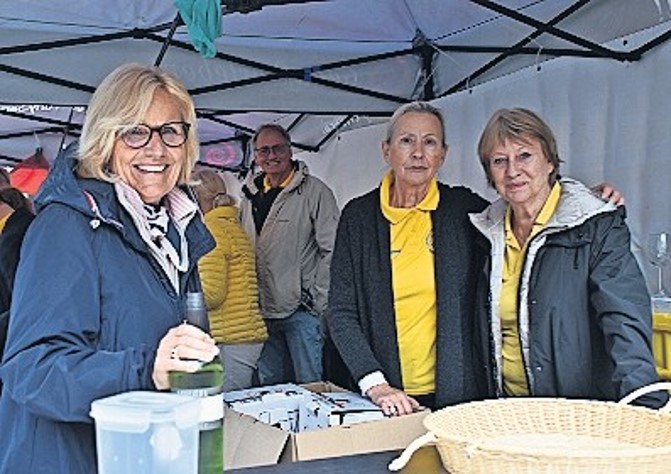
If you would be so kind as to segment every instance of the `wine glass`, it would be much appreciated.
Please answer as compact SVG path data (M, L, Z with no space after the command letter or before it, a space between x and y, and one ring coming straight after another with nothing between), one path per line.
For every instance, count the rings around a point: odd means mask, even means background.
M663 277L663 269L671 260L671 235L667 232L655 232L648 235L646 251L649 260L651 264L657 267L658 284L656 293L651 296L654 298L664 298L669 295L668 291L664 288Z

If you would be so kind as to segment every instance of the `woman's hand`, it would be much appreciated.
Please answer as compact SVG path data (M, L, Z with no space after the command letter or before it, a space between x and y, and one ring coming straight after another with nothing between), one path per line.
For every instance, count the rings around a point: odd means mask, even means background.
M420 408L420 404L414 399L401 390L393 387L386 383L372 386L366 393L366 394L374 403L382 408L384 414L388 416L398 416L412 413Z
M605 201L609 201L617 206L622 206L626 203L624 197L620 191L608 183L603 182L597 185L592 188L592 191L599 196Z
M200 368L202 362L208 362L218 355L219 351L214 340L206 333L194 325L184 323L170 329L161 340L157 349L152 377L157 390L164 390L169 388L168 372L175 371L194 372Z

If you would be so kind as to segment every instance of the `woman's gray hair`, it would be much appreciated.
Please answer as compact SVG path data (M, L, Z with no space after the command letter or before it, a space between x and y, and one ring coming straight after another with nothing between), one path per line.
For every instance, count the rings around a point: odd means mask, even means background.
M489 184L493 187L493 181L491 177L490 162L491 155L494 149L509 140L527 142L531 139L538 141L547 160L554 166L554 170L549 176L549 185L553 186L559 174L560 161L555 137L549 125L540 118L536 113L524 108L517 108L507 109L503 108L496 111L488 121L480 137L478 145L478 154L480 162L484 170Z
M385 142L389 144L392 138L399 119L404 115L408 113L421 113L430 114L436 117L440 124L442 136L442 144L444 148L446 146L445 121L440 109L427 102L421 101L417 101L405 104L396 109L389 121L386 132Z
M287 130L282 126L278 124L272 123L267 123L259 126L256 130L252 138L251 142L253 147L255 147L258 137L262 132L267 131L273 131L282 136L284 139L287 145L291 146L291 139L289 134Z
M162 90L169 94L175 102L180 113L180 119L190 125L185 147L186 157L178 178L178 184L188 183L193 168L199 157L199 149L195 108L192 100L185 86L176 78L167 72L157 67L131 63L119 67L110 73L100 84L94 93L88 106L79 145L77 172L78 176L93 178L114 183L117 179L109 169L115 142L120 132L143 121L151 104L156 90Z

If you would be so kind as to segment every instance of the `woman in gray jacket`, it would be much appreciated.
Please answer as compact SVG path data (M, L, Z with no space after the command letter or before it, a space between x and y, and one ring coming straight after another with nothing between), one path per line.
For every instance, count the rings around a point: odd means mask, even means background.
M482 365L488 376L488 393L492 396L541 396L617 400L634 390L658 380L651 348L651 308L644 278L630 249L630 234L625 221L624 210L600 199L579 182L559 177L559 160L555 138L547 124L530 110L516 108L499 110L489 120L480 138L478 153L488 179L501 198L482 212L471 216L472 222L488 240L490 254L479 293L477 342ZM663 396L640 398L642 404L658 407Z

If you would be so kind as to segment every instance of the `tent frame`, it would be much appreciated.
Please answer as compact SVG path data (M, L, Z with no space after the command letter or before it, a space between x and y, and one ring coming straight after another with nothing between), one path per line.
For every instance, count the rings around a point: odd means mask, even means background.
M286 69L218 51L215 59L230 62L259 70L261 74L255 77L213 84L189 90L193 97L205 94L285 79L292 79L313 83L333 89L399 104L418 99L427 100L443 97L469 88L473 81L507 58L522 55L532 55L546 58L565 57L598 58L630 62L639 61L646 52L671 39L671 31L667 31L633 50L616 50L599 45L584 38L560 29L556 25L588 5L590 0L578 0L549 21L543 22L492 1L482 0L467 0L472 3L533 28L533 32L512 46L434 45L421 31L417 31L412 47L358 58L319 64L297 69ZM333 70L408 55L418 56L421 64L420 76L423 82L418 85L413 97L403 97L314 76L316 72ZM26 44L0 48L0 56L18 53L56 49L81 45L105 43L123 39L148 40L163 44L154 64L160 66L169 48L179 48L189 51L195 50L191 44L174 39L174 34L184 23L178 13L173 21L148 28L48 42ZM470 74L441 91L437 91L431 72L438 52L475 53L497 54L494 58ZM320 115L335 115L338 119L337 124L329 130L317 144L293 142L298 149L317 152L355 116L389 116L390 111L349 110L344 111L320 111ZM73 122L49 119L0 109L2 115L28 119L45 125L28 133L37 135L61 131L65 135L78 135L82 126ZM0 63L0 71L23 77L89 93L95 90L94 86L75 82ZM230 114L249 112L249 110L197 110L198 116L229 126L238 132L235 137L204 143L209 144L235 140L246 141L254 130L226 118ZM310 2L314 0L222 0L222 15L255 11L269 5ZM573 48L544 48L532 47L528 44L542 34L549 34L572 44ZM300 123L308 112L297 113L289 128L289 132ZM0 140L24 136L22 132L0 134ZM279 113L296 113L292 111L264 109L259 111ZM0 157L12 161L12 157ZM167 31L166 37L160 34Z

